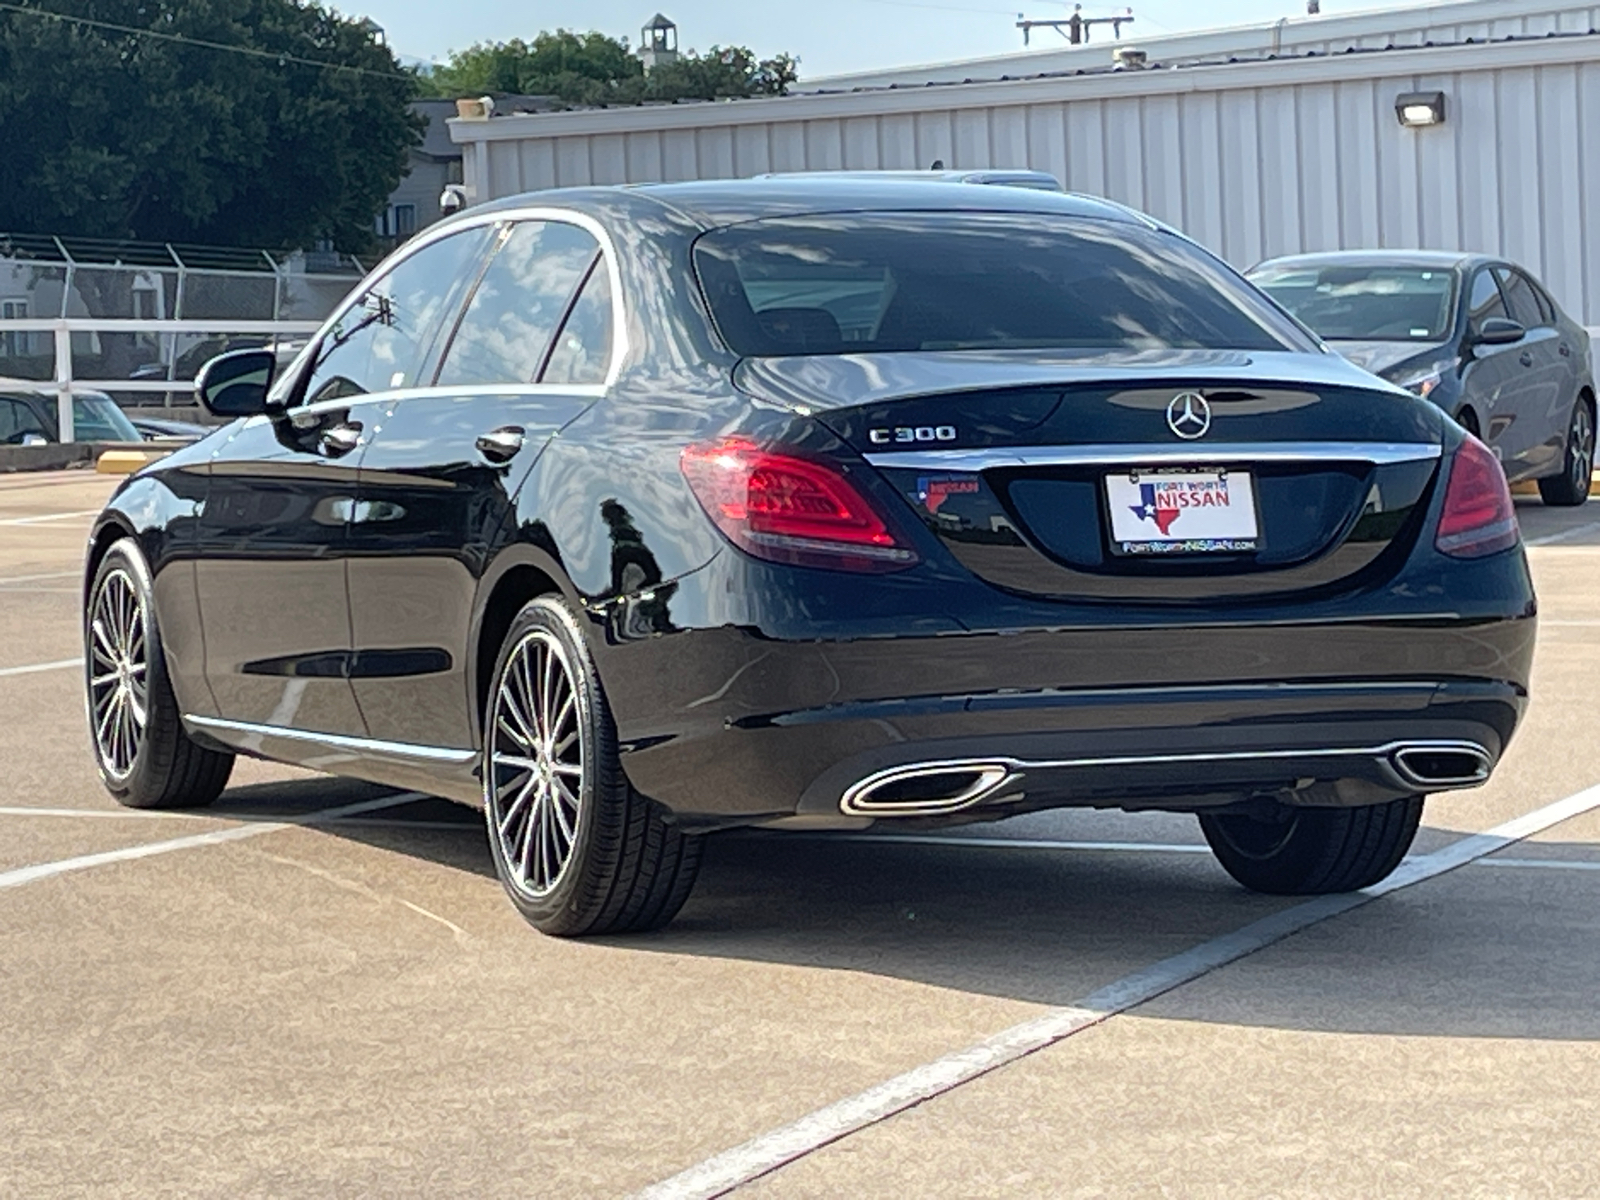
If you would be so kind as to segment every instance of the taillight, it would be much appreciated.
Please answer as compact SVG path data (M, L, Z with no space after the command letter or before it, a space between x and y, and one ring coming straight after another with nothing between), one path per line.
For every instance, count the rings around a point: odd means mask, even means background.
M1469 435L1462 442L1449 465L1449 474L1436 539L1436 548L1445 554L1460 558L1475 558L1506 549L1516 544L1519 534L1513 503L1505 476L1497 459L1481 441Z
M783 563L868 572L894 571L914 565L918 559L839 469L817 460L763 450L746 440L734 438L684 449L680 468L700 504L725 535L741 549L757 557Z

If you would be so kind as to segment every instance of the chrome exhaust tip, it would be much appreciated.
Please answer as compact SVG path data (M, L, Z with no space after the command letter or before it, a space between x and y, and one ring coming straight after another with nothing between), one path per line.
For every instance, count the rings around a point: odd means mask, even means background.
M1398 773L1409 784L1431 789L1475 786L1488 780L1493 764L1491 757L1483 747L1471 742L1434 742L1403 745L1393 752L1392 761Z
M990 797L1015 776L1011 766L1001 762L978 761L913 764L880 771L856 783L846 790L840 802L840 811L851 816L909 816L946 814L970 807Z

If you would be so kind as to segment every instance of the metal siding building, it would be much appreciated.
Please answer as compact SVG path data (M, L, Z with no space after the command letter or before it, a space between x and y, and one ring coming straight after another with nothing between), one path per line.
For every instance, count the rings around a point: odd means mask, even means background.
M1502 254L1531 268L1584 324L1600 326L1600 31L1600 9L1561 10L1552 20L1575 31L1496 42L1396 48L1117 72L1104 71L946 85L799 95L786 98L599 110L452 122L452 136L464 145L468 195L480 200L551 187L751 175L767 171L925 167L939 158L950 168L1029 167L1053 172L1072 190L1107 196L1174 224L1239 267L1284 253L1358 247L1467 249ZM1444 91L1448 115L1442 126L1401 128L1394 111L1399 93ZM1495 2L1451 8L1519 8L1527 23L1551 9ZM1392 27L1408 13L1381 14Z

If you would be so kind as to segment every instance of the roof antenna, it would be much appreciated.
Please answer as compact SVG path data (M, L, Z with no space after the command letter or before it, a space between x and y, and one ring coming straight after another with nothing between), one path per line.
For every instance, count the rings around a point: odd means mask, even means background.
M940 171L945 169L945 165L943 159L935 159L929 170Z

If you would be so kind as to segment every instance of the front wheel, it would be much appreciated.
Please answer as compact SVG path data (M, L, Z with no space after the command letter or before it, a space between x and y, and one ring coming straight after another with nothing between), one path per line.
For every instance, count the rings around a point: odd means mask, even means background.
M194 808L212 803L224 789L235 757L197 745L183 728L179 707L169 679L152 597L151 572L135 540L126 537L113 544L98 565L89 594L84 633L87 705L92 743L102 781L113 797L127 807L154 809Z
M687 898L699 869L701 838L684 834L663 807L632 790L618 758L615 727L599 677L572 611L556 596L540 596L525 606L514 620L499 654L484 721L484 804L492 857L499 877L514 905L540 931L560 937L651 930L670 923Z
M1348 892L1371 886L1391 874L1414 841L1423 809L1423 796L1413 796L1381 804L1350 808L1323 808L1277 805L1264 814L1199 814L1200 826L1216 858L1234 879L1250 890L1271 894L1302 895Z
M1546 506L1580 506L1587 500L1591 489L1595 446L1595 420L1587 399L1580 396L1574 407L1566 440L1562 474L1537 480L1541 497Z

